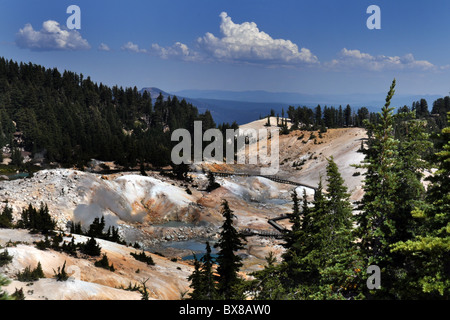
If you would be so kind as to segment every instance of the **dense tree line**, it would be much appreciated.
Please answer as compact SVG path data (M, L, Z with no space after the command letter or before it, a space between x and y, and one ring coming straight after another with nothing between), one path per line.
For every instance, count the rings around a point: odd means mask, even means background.
M318 105L314 108L310 108L305 106L296 108L290 105L287 111L287 115L291 120L293 130L299 129L306 130L317 130L325 128L361 127L364 127L364 120L369 120L374 123L377 119L377 114L369 111L365 106L360 108L355 112L348 104L344 109L341 105L337 108L332 106L331 107Z
M17 223L16 227L21 228L28 229L34 232L38 232L44 234L49 234L55 229L56 223L51 216L47 205L42 202L39 209L34 208L30 203L26 209L22 209L21 218ZM6 211L9 209L5 209Z
M121 238L119 234L119 229L113 226L109 226L106 232L105 231L106 225L104 215L100 218L96 217L90 225L87 231L83 231L81 223L76 223L72 221L70 225L70 229L71 233L79 234L110 241L115 242L121 244L127 244Z
M209 110L201 115L196 107L183 100L179 101L176 96L164 100L161 94L154 102L146 91L142 94L135 88L109 87L102 84L95 83L88 77L69 71L60 72L56 69L49 69L33 64L19 63L0 58L0 147L13 143L13 132L22 132L24 140L20 146L33 154L43 153L48 162L56 161L65 165L81 165L93 158L101 160L115 161L122 166L134 166L139 162L150 163L157 166L170 164L171 132L178 128L186 128L192 132L195 119L203 121L203 130L216 127Z
M291 120L292 126L292 130L300 129L305 130L320 130L326 128L365 127L367 122L374 124L380 121L380 115L376 112L370 112L367 107L362 107L355 110L348 104L344 109L341 105L338 108L318 105L314 108L288 106L287 115ZM446 115L450 110L450 97L440 98L434 102L430 111L427 101L423 99L413 102L411 107L405 106L398 108L397 113L408 113L415 112L415 119L420 119L427 120L428 133L435 132L445 127L446 123Z

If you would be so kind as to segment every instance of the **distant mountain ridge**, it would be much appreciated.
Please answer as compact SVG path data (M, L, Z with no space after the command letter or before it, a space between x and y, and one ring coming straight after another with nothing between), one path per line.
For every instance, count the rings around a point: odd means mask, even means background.
M281 114L282 108L286 111L289 106L305 106L313 108L320 104L322 106L333 106L337 107L341 104L344 108L348 103L354 110L361 107L366 107L372 112L376 112L380 111L385 102L386 93L372 94L306 94L291 92L271 92L262 90L248 91L204 90L187 90L177 91L169 93L154 87L150 87L141 89L141 92L148 91L151 95L152 99L156 99L161 92L166 100L168 96L176 96L180 99L184 99L198 108L201 113L208 109L211 113L216 123L221 123L226 122L231 123L235 121L239 124L247 123L259 119L260 116L265 117L272 109ZM433 102L443 96L437 95L419 95L397 94L393 97L391 105L394 107L400 107L406 105L411 107L412 103L423 98L427 100L430 110Z

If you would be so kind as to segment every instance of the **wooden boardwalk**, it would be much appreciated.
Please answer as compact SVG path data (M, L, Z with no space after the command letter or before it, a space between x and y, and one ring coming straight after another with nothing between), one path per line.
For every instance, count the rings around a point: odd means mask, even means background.
M262 230L250 229L246 229L242 231L241 230L240 234L245 237L255 236L266 237L274 238L278 239L282 239L284 234L276 231Z
M253 236L270 237L278 239L282 239L284 234L285 233L286 233L288 229L284 227L277 223L277 221L288 219L290 218L290 214L286 214L272 219L269 219L268 222L275 230L275 231L262 230L250 229L248 228L241 232L241 233L244 237Z
M241 235L245 237L252 236L270 237L280 239L282 239L284 234L287 230L284 226L280 225L277 221L288 219L290 218L290 214L285 214L268 220L268 224L272 226L276 231L271 231L251 229L248 228L241 232ZM262 177L278 183L306 187L314 190L316 192L317 188L306 184L294 181L288 180L275 176L252 174L246 173L224 172L210 172L217 176L223 177L236 176L250 177L255 176Z
M249 174L243 173L223 172L210 172L217 176L225 177L234 176L252 177L253 176L262 177L278 183L285 184L287 184L297 186L301 186L316 190L317 188L303 183L290 180L287 180L276 176L268 175Z

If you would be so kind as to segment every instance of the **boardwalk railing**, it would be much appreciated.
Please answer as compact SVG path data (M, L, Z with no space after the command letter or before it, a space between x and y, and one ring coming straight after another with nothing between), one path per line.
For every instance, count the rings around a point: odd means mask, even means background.
M274 238L279 239L283 238L283 234L279 232L275 231L262 230L250 229L246 229L242 231L241 230L240 234L245 237L253 236L270 237Z
M248 174L243 173L223 172L211 172L215 175L218 176L226 177L231 176L242 176L247 177L256 176L265 178L278 183L287 184L306 187L315 190L318 188L306 184L290 180L288 180L275 176L268 175Z
M277 221L288 219L290 218L290 214L286 214L272 219L269 219L268 222L276 231L258 230L254 229L250 229L248 228L240 232L244 237L251 236L272 237L274 238L281 239L283 238L283 234L287 231L287 229L276 222Z

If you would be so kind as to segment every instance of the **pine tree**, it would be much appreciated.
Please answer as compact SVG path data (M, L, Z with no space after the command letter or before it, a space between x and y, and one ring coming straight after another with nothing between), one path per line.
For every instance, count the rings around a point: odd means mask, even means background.
M225 299L233 299L242 300L244 295L240 287L243 280L238 276L238 272L242 264L242 258L235 253L239 250L243 248L243 237L238 233L233 224L234 213L229 207L228 203L225 199L222 204L222 214L225 219L221 229L219 241L214 246L219 249L218 251L218 255L216 260L218 265L217 271L218 275L218 293Z
M39 261L37 266L33 271L34 276L37 278L44 278L45 276L40 261Z
M95 262L94 265L97 267L103 268L109 270L113 272L115 271L113 264L109 265L109 260L106 254L107 253L103 254L101 259Z
M9 255L8 251L6 248L4 251L0 253L0 267L2 267L12 262L13 256Z
M202 300L213 300L218 298L215 277L213 271L213 259L211 255L211 248L209 242L206 242L206 251L201 259L202 265L201 275L202 279Z
M351 118L352 113L352 109L351 108L348 104L344 110L344 124L347 128L348 127L353 125L352 120L352 116Z
M93 256L100 256L101 252L101 248L100 246L94 238L95 237L90 237L86 242L81 245L81 252L88 255Z
M7 286L10 282L10 280L9 280L1 274L0 275L0 301L3 300L11 300L12 298L8 293L2 290L2 286Z
M9 228L13 227L13 222L12 209L7 203L0 215L0 228Z
M213 270L213 259L211 255L211 248L209 242L206 242L206 251L202 258L201 257L200 262L194 254L194 269L193 273L189 276L188 280L191 282L190 287L192 288L192 292L190 294L190 299L195 300L214 300L219 298L217 291L216 281Z
M27 209L22 210L22 219L18 223L18 227L29 229L36 232L40 232L43 234L47 234L52 231L53 231L57 223L54 221L49 213L49 210L47 204L41 203L41 206L39 210L36 210L30 203Z
M286 247L286 248L290 248L295 241L296 234L297 234L300 229L301 225L300 211L299 206L299 201L298 196L296 190L294 190L291 195L291 196L293 203L293 211L291 215L290 216L289 220L292 225L291 229L284 234L284 242L286 242L282 245Z
M220 186L221 185L216 182L214 174L212 172L208 172L207 176L208 180L208 184L205 191L210 192L220 187Z
M322 249L323 241L326 230L321 230L322 224L322 220L326 214L326 199L323 192L322 178L320 178L318 187L314 196L314 202L312 207L308 207L306 196L306 192L304 192L303 209L301 222L301 226L294 235L292 234L293 242L291 246L286 248L285 252L282 256L283 260L280 266L280 277L287 294L290 299L308 299L313 293L317 292L320 278L320 265L323 264Z
M190 281L190 286L189 286L192 290L189 294L189 299L194 300L201 300L203 297L203 285L201 269L201 264L199 260L197 258L195 254L194 255L194 270L190 276L188 277L188 281Z
M445 143L441 151L437 153L437 160L435 164L438 169L429 179L431 183L427 191L426 205L414 209L412 214L418 223L417 234L414 239L399 242L393 245L393 251L408 255L408 262L413 265L408 274L408 298L439 299L450 299L450 214L450 112L448 118L448 126L442 130L441 138Z
M349 199L350 195L347 191L347 188L344 184L344 180L341 175L335 162L333 156L326 160L328 161L327 169L327 196L328 200L327 201L329 224L331 228L330 233L330 243L337 247L348 247L353 240L348 238L348 234L352 228L352 207ZM348 231L346 236L342 237L341 231Z
M365 269L371 265L377 265L381 270L384 286L375 292L378 297L389 297L389 287L392 283L395 271L389 246L393 244L397 235L395 225L396 205L398 201L398 175L397 171L398 161L398 143L393 134L393 118L390 103L395 91L395 78L387 95L385 106L382 109L379 122L375 124L368 123L368 148L365 152L365 158L362 165L357 166L366 170L363 188L365 192L360 207L361 213L357 215L357 235L360 239L359 245L362 256L365 260Z
M88 231L87 234L89 236L99 238L103 238L104 234L103 235L103 231L105 227L105 220L103 215L100 220L98 217L94 218L94 220L90 226Z
M349 198L350 196L344 184L344 181L332 156L331 158L327 159L328 163L327 168L327 213L323 220L323 228L328 225L326 235L320 249L324 258L323 263L319 266L320 270L320 292L313 296L319 299L345 299L358 297L360 298L357 286L361 268L361 263L355 243L353 231L353 221L352 208Z
M265 258L267 264L263 270L255 272L251 274L255 279L249 283L250 290L254 293L252 295L255 300L282 300L287 297L287 293L281 281L280 280L281 276L280 269L276 264L277 260L274 256L273 252L270 252L268 256Z

